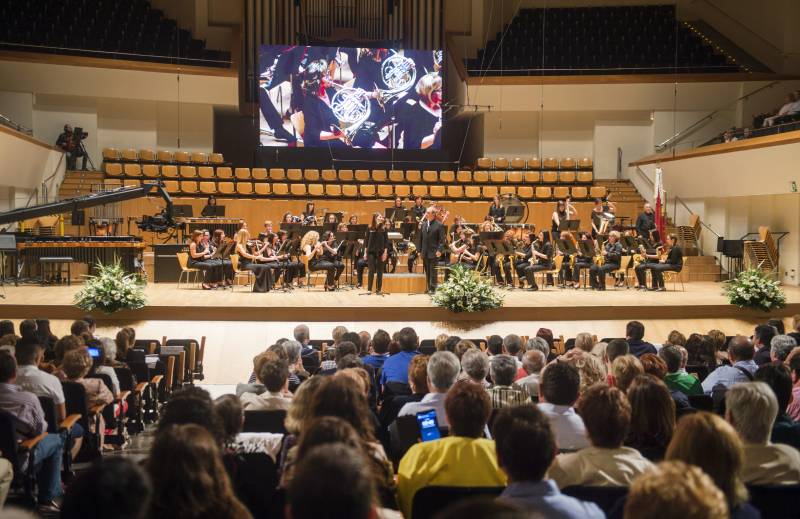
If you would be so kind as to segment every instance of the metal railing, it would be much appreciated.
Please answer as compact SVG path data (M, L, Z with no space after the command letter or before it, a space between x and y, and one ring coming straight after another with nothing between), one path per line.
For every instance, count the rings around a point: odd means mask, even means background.
M33 130L22 125L14 121L10 118L0 113L0 124L1 124L15 130L28 135L31 136L33 135Z

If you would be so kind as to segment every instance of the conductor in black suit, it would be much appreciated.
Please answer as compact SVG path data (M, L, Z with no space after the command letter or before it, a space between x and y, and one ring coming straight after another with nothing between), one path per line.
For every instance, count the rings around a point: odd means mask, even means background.
M420 230L421 236L419 253L422 255L426 277L426 289L428 293L433 293L437 287L437 275L436 268L439 258L442 254L446 243L446 231L444 225L436 219L436 211L434 207L429 207L425 214L425 220L422 221Z

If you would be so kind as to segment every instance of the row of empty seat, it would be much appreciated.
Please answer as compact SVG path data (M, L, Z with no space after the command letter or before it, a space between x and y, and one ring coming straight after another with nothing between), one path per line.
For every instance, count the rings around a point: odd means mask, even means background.
M295 197L343 198L356 199L384 198L420 196L431 199L466 200L491 200L495 195L512 194L524 200L544 200L563 199L570 195L573 199L581 200L605 197L607 193L606 186L496 186L492 185L480 186L443 185L337 184L305 184L305 183L230 181L211 182L211 181L167 180L163 182L167 193L186 196L207 195L290 198ZM152 181L136 179L123 179L121 184L129 186Z
M518 157L510 159L503 157L492 158L484 157L480 157L476 163L477 169L493 169L504 170L508 169L519 170L592 170L593 166L593 160L586 157L576 160L570 157L560 158L550 157L542 159L535 157L525 159Z
M233 168L225 166L162 165L125 163L105 163L105 173L107 177L118 177L141 178L230 180L234 179L242 181L278 181L338 183L347 182L452 184L483 184L487 183L502 184L531 184L535 183L554 184L590 184L594 174L590 171L522 171L500 170L489 171L483 170L474 171L396 170L305 169L261 168Z
M104 163L129 163L152 164L193 164L200 165L204 164L219 165L224 164L224 156L220 153L214 153L208 154L204 152L199 152L159 150L155 151L148 149L142 149L138 150L130 148L121 150L114 148L105 148L101 151Z

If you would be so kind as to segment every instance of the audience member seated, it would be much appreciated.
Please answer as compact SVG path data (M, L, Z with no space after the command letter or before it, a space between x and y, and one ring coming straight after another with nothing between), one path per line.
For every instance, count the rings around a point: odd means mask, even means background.
M738 383L745 382L753 380L753 376L758 367L756 363L753 359L755 353L753 345L747 337L741 336L736 336L729 342L728 351L731 365L723 365L717 368L708 375L701 385L705 394L711 394L716 386L720 386L724 388L729 388Z
M400 409L398 416L416 415L418 413L432 409L436 411L437 421L440 426L449 427L444 404L447 393L456 381L460 370L460 364L456 355L448 351L437 351L430 358L427 364L427 383L428 393L418 402L408 402Z
M219 416L214 409L214 405L209 394L206 390L195 387L188 387L175 392L163 408L157 427L157 435L162 433L174 425L194 424L202 427L214 437L219 447L222 448L225 440L225 435L223 426Z
M219 445L215 438L202 426L191 424L171 425L159 431L151 448L147 469L152 481L153 497L148 517L156 519L165 518L199 519L212 517L222 519L251 519L251 514L235 495L229 477L223 464Z
M382 368L385 361L389 356L388 353L388 349L391 339L389 335L386 331L379 329L374 334L371 339L370 344L369 353L362 358L364 364L368 365L377 370Z
M625 504L624 519L635 519L649 517L657 517L661 519L725 519L729 518L728 509L723 494L715 485L711 478L698 468L679 461L671 461L658 464L632 482Z
M754 362L760 366L768 363L772 361L771 352L771 342L774 336L777 335L777 330L771 325L764 324L762 325L756 326L753 335L753 343L755 350L755 354L753 358Z
M294 339L301 344L301 357L305 364L311 368L312 372L318 368L320 363L319 358L318 351L310 345L310 333L307 325L302 324L295 327L293 334Z
M24 390L16 384L17 366L14 357L6 352L0 352L0 410L10 413L14 417L17 433L24 438L33 438L47 432L47 425L43 410L37 396ZM33 471L37 474L38 488L38 502L40 512L59 512L54 500L61 495L61 483L60 479L64 442L64 438L58 434L45 434L32 451L34 462Z
M567 363L559 362L553 362L544 368L539 386L539 402L538 407L549 420L555 436L557 446L562 451L574 451L588 447L589 443L583 419L578 415L573 407L579 398L580 376L576 368Z
M240 396L244 410L288 410L292 402L291 394L288 389L288 380L289 370L286 362L273 352L267 352L263 356L258 378L265 388L264 392L259 394L251 393L244 393Z
M65 380L66 377L61 367L63 362L64 357L67 353L84 347L83 340L73 335L68 335L61 338L56 344L55 351L54 368L55 368L52 374L61 380Z
M545 479L545 475L557 452L556 440L547 417L534 406L517 406L499 411L494 422L495 442L497 462L508 478L508 485L501 495L499 499L519 506L524 509L533 510L545 517L557 517L562 519L605 518L605 514L593 503L586 502L561 494L555 482L550 479Z
M786 361L792 350L798 346L797 342L794 337L781 334L773 337L770 342L770 358L772 363L782 363Z
M607 382L610 386L614 384L612 366L613 362L616 358L630 353L630 349L627 341L623 339L612 339L607 345L604 352L603 359L607 373Z
M795 448L782 444L772 444L769 439L778 411L778 402L773 392L768 385L762 382L746 382L729 387L725 395L726 407L726 418L738 433L744 444L744 463L742 473L745 484L752 485L777 485L800 484L800 453Z
M573 348L560 357L559 361L570 363L578 370L580 377L580 394L582 394L590 387L596 383L605 382L607 378L606 370L602 361L590 353L588 353L581 349Z
M763 127L769 127L775 125L782 117L800 112L800 100L798 97L796 92L791 92L786 95L784 104L781 106L773 116L767 117L763 120Z
M398 341L400 345L401 351L396 354L392 355L385 360L381 372L380 381L380 385L385 387L387 383L394 382L399 382L405 384L407 381L408 365L411 359L418 354L418 337L415 331L411 327L406 327L400 330L398 337Z
M445 400L445 411L450 428L450 435L439 440L417 443L403 456L398 469L398 499L403 516L410 519L413 499L417 491L428 486L503 487L506 483L505 476L498 466L493 441L482 438L491 410L491 401L486 391L478 385L463 381L455 384L449 391Z
M534 402L538 401L540 376L546 362L546 357L541 351L537 350L526 351L523 356L522 365L525 375L515 381L516 385L525 390Z
M488 388L489 384L486 380L489 374L489 357L483 352L476 348L466 350L461 358L462 373L459 377L459 380L468 381L482 386Z
M677 460L699 467L710 477L725 496L732 519L755 519L761 516L748 502L748 492L743 482L742 471L744 454L742 442L733 427L719 416L705 412L698 412L682 418L679 422L666 453L666 460Z
M412 358L409 364L408 373L408 383L411 389L411 394L405 395L394 395L390 398L385 399L380 409L379 421L384 431L397 417L400 410L407 404L413 402L419 402L428 394L428 381L427 368L430 357L427 355L418 355Z
M659 351L659 355L655 355L651 353L644 355L639 359L645 374L654 377L664 383L668 371L667 364L660 355L664 348L674 346L667 344ZM676 412L683 411L690 409L691 405L686 394L678 390L667 388L675 406Z
M630 321L626 327L626 340L628 344L630 353L638 357L646 353L652 353L657 354L657 351L654 345L643 340L645 333L644 325L638 321Z
M86 378L93 365L93 361L86 347L68 352L65 356L62 367L67 380L71 382L76 382L80 384L84 387L86 394L86 401L89 408L99 405L106 405L110 404L114 401L114 397L111 391L101 379L95 378ZM102 441L105 424L101 414L100 417L100 426L99 430L95 430L95 420L90 420L89 424L91 432L100 434L102 448Z
M639 451L643 456L652 461L659 461L663 459L675 427L675 404L666 385L658 378L648 375L641 375L636 377L629 387L627 393L631 408L631 424L629 432L624 444Z
M114 340L107 338L103 338L98 341L100 356L93 369L93 373L107 375L111 379L112 385L110 389L115 397L119 396L120 390L120 386L118 377L114 369L114 362L116 355L116 346Z
M62 504L60 518L65 519L93 519L97 518L140 519L145 517L151 502L152 489L148 474L131 459L116 457L98 461L80 473L69 485Z
M518 369L522 369L522 365L520 357L522 350L522 342L520 336L515 334L508 334L503 340L503 347L507 355L508 355L515 359Z
M659 356L665 363L667 367L668 373L664 378L664 382L670 390L679 391L686 395L698 395L703 394L703 388L701 383L698 378L687 373L681 372L682 356L681 352L677 346L669 344L662 347L659 352Z
M510 355L502 354L492 356L490 360L490 377L493 384L489 391L491 401L492 409L499 409L507 407L532 403L529 395L525 389L514 384L517 372L517 366L516 359Z
M776 398L778 406L778 413L773 426L770 439L772 443L786 444L800 450L800 424L793 422L786 413L790 401L792 397L792 382L789 370L784 364L767 364L762 366L756 371L754 380L766 383L772 390Z
M597 383L582 396L579 406L580 413L586 427L591 446L573 453L561 454L556 457L548 472L548 476L554 480L560 488L576 485L595 486L629 486L635 477L651 468L653 464L634 449L622 445L629 432L631 420L631 407L624 393L620 389Z
M795 353L789 362L790 374L793 382L792 391L792 398L790 399L790 403L787 409L787 413L790 419L796 422L800 422L800 355Z
M643 365L639 359L633 355L629 354L616 357L612 364L611 371L613 379L613 385L625 393L628 387L637 376L645 374Z

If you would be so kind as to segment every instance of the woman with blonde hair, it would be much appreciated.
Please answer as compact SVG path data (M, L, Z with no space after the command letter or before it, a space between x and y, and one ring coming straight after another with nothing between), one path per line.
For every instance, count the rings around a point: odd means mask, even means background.
M268 292L272 286L272 267L268 264L259 262L264 259L262 252L267 247L257 250L251 249L249 244L250 238L249 230L241 229L236 233L235 240L236 244L235 251L239 258L239 268L252 271L255 277L252 290L253 292L262 293Z
M594 341L592 335L585 332L577 333L574 344L574 348L582 350L586 352L591 352L594 345Z
M731 513L731 519L758 517L758 513L748 502L748 492L742 478L742 471L744 454L741 439L732 426L722 418L714 414L706 412L698 412L683 417L678 423L666 452L665 460L679 460L699 467L710 476L726 497Z
M640 360L633 355L625 355L615 358L611 366L611 370L615 386L626 393L628 388L635 378L637 376L645 374L644 368Z

